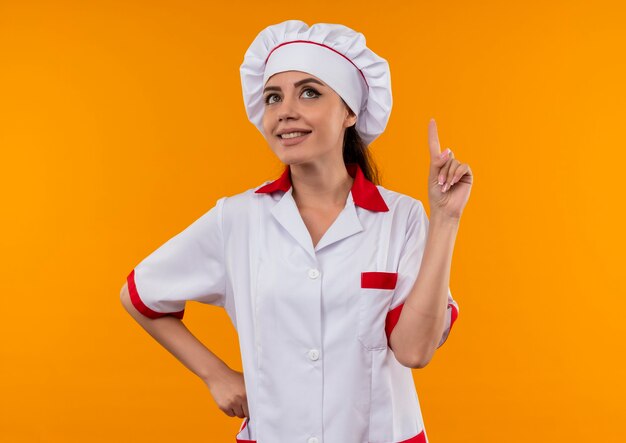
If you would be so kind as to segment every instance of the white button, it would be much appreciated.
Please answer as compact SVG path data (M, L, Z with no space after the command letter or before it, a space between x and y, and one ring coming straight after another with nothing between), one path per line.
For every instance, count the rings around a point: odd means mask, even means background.
M317 349L313 349L309 351L309 356L311 360L318 360L319 356L319 352Z
M316 278L320 275L320 271L317 269L316 269L312 268L314 269L309 269L308 274L311 279L315 279Z
M312 437L308 439L308 443L317 443L319 442L318 438L314 437Z

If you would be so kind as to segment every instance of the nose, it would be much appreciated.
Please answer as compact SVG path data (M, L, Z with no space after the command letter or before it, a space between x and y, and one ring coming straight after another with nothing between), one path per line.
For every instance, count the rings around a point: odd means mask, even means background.
M299 117L296 104L296 100L289 97L285 97L279 105L280 107L278 111L278 120L281 122L290 118L295 119Z

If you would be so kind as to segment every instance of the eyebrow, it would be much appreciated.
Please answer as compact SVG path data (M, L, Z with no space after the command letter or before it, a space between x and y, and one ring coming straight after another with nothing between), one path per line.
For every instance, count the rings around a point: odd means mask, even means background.
M306 78L301 80L294 83L294 87L297 87L305 83L316 83L320 85L324 86L324 84L317 80L313 78ZM273 90L277 91L281 91L281 88L277 86L267 86L263 91L263 93Z

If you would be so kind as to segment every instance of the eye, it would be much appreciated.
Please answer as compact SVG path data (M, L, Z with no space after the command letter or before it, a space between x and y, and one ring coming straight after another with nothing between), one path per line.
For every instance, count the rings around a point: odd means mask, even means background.
M268 94L265 98L264 102L266 103L264 104L270 104L274 102L270 102L271 97L276 95L278 94Z
M315 98L321 96L319 92L312 88L307 88L302 91L302 93L308 93L309 91L313 93L315 95L311 96L306 97L308 98ZM277 96L278 98L278 94L270 93L272 94L269 94L265 97L264 102L266 105L276 103L270 99L274 96Z
M304 90L303 93L310 91L312 91L315 95L315 97L322 95L318 93L315 89L311 88L308 88Z

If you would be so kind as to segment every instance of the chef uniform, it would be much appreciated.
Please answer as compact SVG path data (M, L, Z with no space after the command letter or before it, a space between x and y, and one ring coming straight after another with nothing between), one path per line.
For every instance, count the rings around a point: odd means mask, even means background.
M128 287L134 307L150 318L172 315L182 319L187 300L224 307L238 333L249 412L233 439L240 443L428 443L411 369L397 362L388 340L419 271L429 224L423 204L418 200L371 183L356 162L345 165L354 181L343 209L315 247L292 195L290 166L286 166L280 177L235 195L222 198L207 212L140 262L128 276ZM357 114L357 131L368 144L384 130L392 104L388 63L366 47L364 36L342 25L318 24L308 27L303 21L291 20L263 29L246 54L241 69L244 100L250 120L262 131L262 88L269 75L286 70L300 70L315 75L335 90ZM449 289L445 330L437 347L445 342L459 311Z

